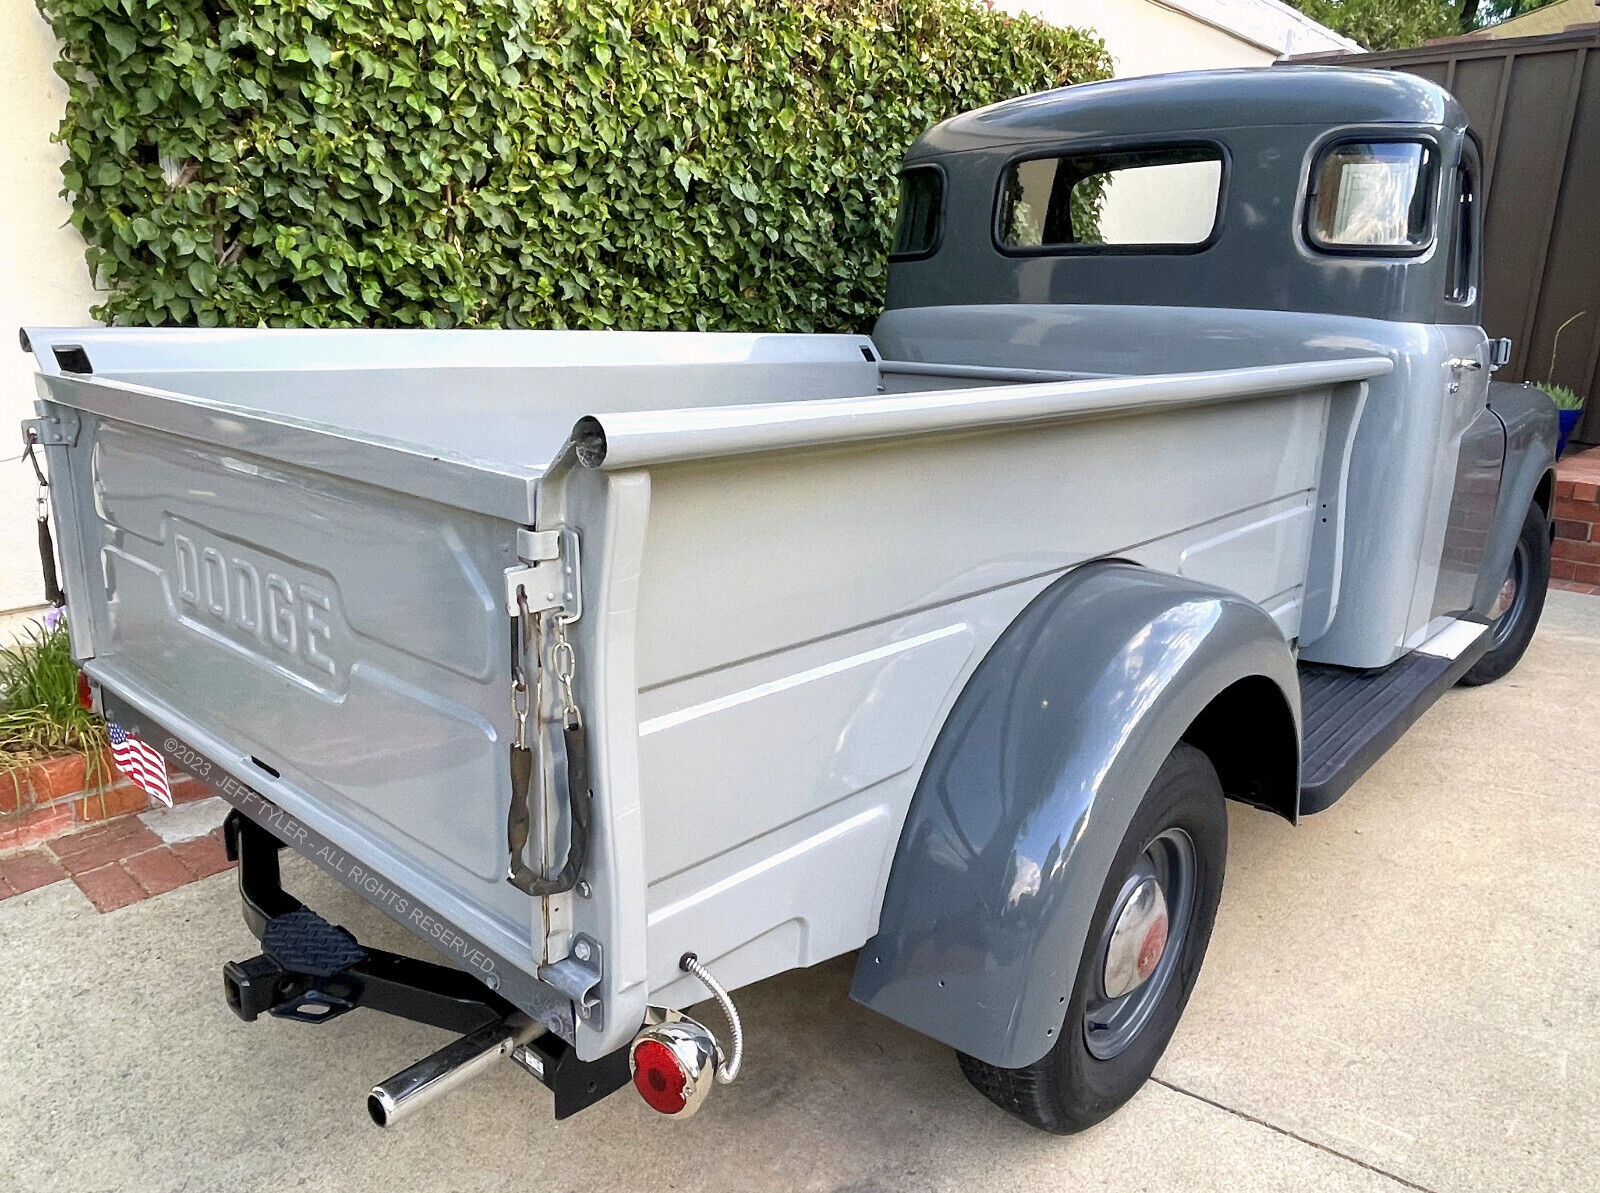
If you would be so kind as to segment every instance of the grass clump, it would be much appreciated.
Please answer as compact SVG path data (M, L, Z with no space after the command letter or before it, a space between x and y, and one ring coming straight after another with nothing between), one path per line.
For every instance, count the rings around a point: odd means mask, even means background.
M78 668L73 660L65 621L33 622L14 645L0 649L0 773L13 771L44 758L78 751L88 755L90 782L99 782L102 753L109 745L104 721L81 704L78 697Z

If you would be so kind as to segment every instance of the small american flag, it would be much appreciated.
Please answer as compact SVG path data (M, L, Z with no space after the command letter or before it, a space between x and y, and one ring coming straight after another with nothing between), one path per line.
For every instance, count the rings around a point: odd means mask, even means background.
M113 758L118 769L155 800L168 807L172 806L172 798L164 759L160 753L113 722L107 725Z

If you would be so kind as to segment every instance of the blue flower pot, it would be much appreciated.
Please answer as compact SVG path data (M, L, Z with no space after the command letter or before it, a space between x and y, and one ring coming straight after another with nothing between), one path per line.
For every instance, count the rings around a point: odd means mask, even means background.
M1556 455L1558 460L1563 453L1568 440L1582 415L1582 410L1564 410L1558 410L1559 421L1558 440Z

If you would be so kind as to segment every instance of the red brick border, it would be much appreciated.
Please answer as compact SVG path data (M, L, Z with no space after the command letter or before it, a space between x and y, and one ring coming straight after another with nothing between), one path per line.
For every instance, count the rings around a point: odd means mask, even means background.
M180 887L229 868L220 828L200 838L167 845L136 816L128 815L53 840L43 846L0 857L0 901L67 878L80 888L99 912L109 912Z
M147 809L152 805L149 796L116 771L109 754L102 755L94 769L94 782L90 782L88 756L77 754L43 760L20 769L0 773L0 858L12 851L36 845L86 826ZM173 771L170 784L175 803L201 799L209 792L194 778Z
M1550 586L1554 589L1589 595L1600 595L1600 584L1588 584L1565 580L1553 579Z
M1555 587L1581 592L1600 593L1600 448L1591 448L1563 459L1558 466L1552 510L1555 534L1552 550L1552 580Z

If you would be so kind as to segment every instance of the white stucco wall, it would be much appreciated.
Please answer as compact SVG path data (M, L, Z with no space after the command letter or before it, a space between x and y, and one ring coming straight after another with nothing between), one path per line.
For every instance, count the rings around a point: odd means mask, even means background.
M1118 77L1186 70L1268 65L1283 54L1355 49L1359 47L1276 0L1027 0L999 0L998 7L1014 13L1030 12L1053 24L1093 28L1106 42Z
M997 7L1038 16L1052 24L1090 28L1104 38L1118 77L1207 68L1269 65L1276 54L1151 0L1001 0Z
M1031 13L1053 24L1090 28L1104 39L1118 77L1203 69L1267 66L1284 54L1357 48L1354 44L1276 0L1000 0L997 6L1014 13ZM1196 210L1203 196L1214 215L1215 184L1205 167L1164 167L1162 171L1128 171L1116 175L1107 189L1100 227L1112 240L1187 243L1196 239L1190 226L1198 218L1209 228L1209 216ZM1199 194L1193 204L1174 203L1173 170L1188 170Z
M5 119L0 122L0 613L41 604L42 596L33 514L34 485L31 472L17 460L20 443L19 421L32 414L34 387L31 357L21 352L15 333L22 324L87 324L94 297L79 235L67 222L71 211L59 196L62 149L49 140L61 120L67 89L52 67L57 55L54 39L31 0L0 0L0 79L4 79Z

